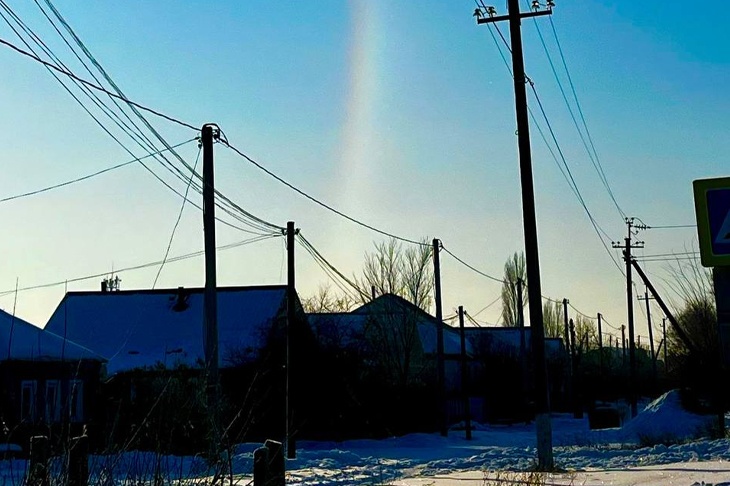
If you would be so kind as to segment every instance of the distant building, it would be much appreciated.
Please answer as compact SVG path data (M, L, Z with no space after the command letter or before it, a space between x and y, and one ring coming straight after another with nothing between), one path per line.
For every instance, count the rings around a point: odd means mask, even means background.
M458 413L458 401L450 400L457 395L460 388L460 336L458 330L447 325L406 300L393 294L384 294L348 313L319 313L307 314L323 356L329 363L325 368L325 381L331 385L324 404L331 422L324 427L342 434L341 438L390 435L405 432L437 430L439 422L437 375L437 334L439 325L443 328L445 368L445 385L450 414L455 417ZM471 344L467 342L467 352L471 355Z
M534 371L532 351L532 333L529 325L523 328L515 327L489 326L491 327L466 327L466 335L472 346L474 361L476 365L476 374L473 378L471 393L481 397L477 407L472 407L475 419L490 422L512 422L532 419L534 399L532 395L534 380ZM562 338L545 338L545 351L552 410L558 410L567 407L566 396L570 377L569 360Z
M203 332L204 288L81 292L69 292L49 320L46 329L66 336L107 358L104 394L106 420L102 428L111 442L123 442L130 431L118 425L120 421L131 427L154 407L159 416L160 430L171 428L165 439L167 451L186 452L201 448L205 439L206 418ZM220 406L222 419L236 422L228 430L232 440L283 438L285 393L287 388L286 369L287 287L283 285L245 287L220 287L217 292L220 379L225 400ZM315 374L308 371L311 360L304 359L304 354L313 352L313 341L297 296L296 320L291 324L289 357L292 362L289 391L293 398ZM149 448L161 439L150 430L147 435L140 434L138 447ZM306 417L306 401L292 402L301 420ZM111 438L111 430L119 436Z
M0 415L2 419L4 442L20 444L27 451L29 436L35 434L52 435L60 433L62 425L71 426L80 432L82 425L93 419L100 373L104 358L90 350L58 335L40 328L0 310L0 381L2 388L0 395Z

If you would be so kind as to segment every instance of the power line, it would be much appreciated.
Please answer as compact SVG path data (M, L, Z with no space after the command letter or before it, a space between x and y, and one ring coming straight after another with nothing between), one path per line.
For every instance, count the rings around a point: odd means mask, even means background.
M113 109L107 106L86 86L74 81L97 107L115 123L121 130L146 151L157 150L154 144L140 129L115 100L114 96L110 98L125 117L134 126L131 127L115 113ZM259 219L243 210L218 191L216 191L217 198L216 205L229 215L238 221L261 232L273 229L281 230L277 226ZM89 51L73 30L48 0L46 2L86 55L114 88L121 99L128 99ZM67 71L71 72L63 63L47 46L3 1L2 6L14 19L18 24L44 51L48 55ZM202 179L136 109L133 104L127 104L141 121L178 160L182 165L200 180ZM59 78L49 69L56 79L108 135L133 156L132 152L116 137L103 124ZM188 186L189 182L185 174L160 153L162 161L155 159L168 171ZM98 79L65 38L53 21L36 1L43 14L73 53L98 83ZM142 166L160 182L179 196L183 196L142 162ZM29 49L33 50L3 14L3 18ZM216 217L225 224L245 232L250 232ZM193 185L197 193L202 193L202 186L197 183ZM243 218L236 213L244 214ZM225 207L224 203L228 205L231 209Z
M291 183L285 180L232 145L227 140L220 140L224 145L262 171L290 189L320 206L360 226L385 236L401 241L421 246L430 246L430 244L399 236L372 226L342 212L303 191L295 186Z
M480 328L484 327L483 323L481 323L475 319L465 311L464 314L465 317L475 326L479 328ZM484 323L485 325L488 323Z
M621 330L621 328L613 325L602 315L602 323L605 324L612 329L618 332L622 331Z
M503 280L498 278L481 271L477 269L452 253L452 252L442 245L441 247L445 252L451 256L457 261L466 267L478 274L496 282L503 283L507 283Z
M527 108L531 120L538 132L542 141L549 152L553 161L571 190L576 197L580 200L580 196L571 182L567 174L561 165L538 120L529 104ZM495 28L506 45L507 49L511 52L511 49L503 35L496 25L487 24L490 35L505 66L511 77L513 77L512 69L503 52L500 44L492 29ZM479 7L479 2L474 1Z
M575 312L579 315L583 316L585 318L592 320L597 320L597 316L591 316L582 312L575 307L569 302L568 301L568 306Z
M649 226L645 229L667 229L688 228L695 228L698 226L695 224L687 224L683 225L667 225L653 226Z
M107 276L110 272L106 272L49 283L25 287L17 289L18 292L48 288L91 279L103 277ZM243 246L265 240L282 236L279 234L271 234L267 235L260 235L244 240L217 247L215 251L223 251ZM114 270L115 273L119 273L138 270L160 265L163 261L156 261ZM181 255L167 259L167 263L172 263L205 255L203 250L195 252ZM16 289L0 292L0 297L15 293Z
M78 82L74 81L79 88L126 134L141 147L147 150L156 151L157 149L154 144L142 131L122 107L114 97L109 98L126 120L122 119L114 109L108 106L96 95L94 91ZM54 21L40 4L38 0L33 1L68 48L85 69L98 84L102 84L85 61L77 52ZM71 71L50 49L41 39L26 26L25 31L35 39L36 43L43 46L43 50L62 68ZM84 46L53 5L47 0L46 4L50 7L55 16L66 26L66 30L72 34L77 44ZM183 175L162 155L166 164L181 176ZM23 23L18 17L16 22Z
M613 202L619 212L625 220L626 214L618 203L611 188L596 149L594 142L587 124L581 104L578 98L576 90L569 70L567 64L561 44L552 18L549 18L551 27L566 74L573 96L574 100L589 142L595 158L595 162L594 167L596 167L599 173L599 178L601 179Z
M0 38L0 44L4 45L19 53L36 61L50 69L79 82L93 89L104 93L110 96L121 100L142 110L169 121L190 129L198 131L199 128L175 118L116 94L102 87L84 79L67 70L61 68L40 58L36 55L23 49L4 39Z
M662 262L685 261L696 261L698 260L697 256L678 256L674 257L654 258L635 257L635 260L642 262Z
M642 255L637 258L644 258L665 257L669 257L689 255L698 255L701 253L697 251L686 251L684 252L669 253L653 254L648 254Z
M501 300L502 296L500 295L495 299L473 315L475 317L477 316L489 308L496 303Z
M574 179L556 137L536 90L534 83L529 77L525 76L526 80L530 85L557 150L567 173L563 171L556 157L542 131L535 117L529 107L528 108L533 121L538 129L544 142L545 143L569 186L586 213L602 245L616 267L623 276L624 272L611 252L601 234L602 233L610 240L610 236L600 226L588 209L586 204ZM512 77L514 76L500 45L490 28L490 33L501 57ZM506 46L507 50L511 52L510 46L498 26L494 25L495 29Z
M163 268L167 260L174 238L174 236L181 220L187 200L188 193L193 180L193 175L191 174L189 182L184 194L184 198L182 203L175 223L172 230L164 256L152 285L152 289L154 289L161 274ZM197 167L202 149L200 146L198 152L193 168L193 174L194 172Z
M302 235L300 230L296 235L299 242L315 261L330 278L343 292L356 300L366 301L369 297L369 294L359 287L356 282L350 279L346 276L333 265ZM344 286L341 282L346 283L355 293L351 293L351 290Z
M115 101L115 105L133 126L131 127L87 88L84 92L99 109L144 150L157 150L154 144ZM216 189L216 206L238 221L256 230L261 234L274 229L280 232L283 228L256 217L241 208ZM83 43L48 0L46 2L90 60L117 92L117 97L124 100L128 99L89 51ZM202 177L194 171L174 149L136 109L133 104L127 103L142 122L191 174L202 182ZM3 7L26 33L52 58L69 72L71 72L63 63L30 28L29 29L4 1L0 0ZM68 87L51 71L54 77L104 131L132 156L135 156L118 138L114 136ZM162 161L156 159L167 170L189 187L190 182L184 173L158 151L157 155L162 155ZM70 49L93 77L98 80L41 7L36 0L36 3ZM142 166L164 185L182 198L187 199L142 162ZM5 16L0 13L3 18L29 49L33 50ZM248 233L252 232L231 224L217 217L216 219L232 227ZM196 182L193 186L197 193L202 194L202 186ZM196 208L201 209L198 205L193 204Z
M556 32L552 18L549 18L562 61L572 92L574 100L585 130L587 136L584 136L583 132L578 124L576 117L570 104L544 39L542 32L536 19L533 18L534 24L551 69L569 113L575 127L588 156L602 183L609 195L622 218L626 218L626 215L618 203L609 184L588 129L578 97ZM590 149L586 140L587 137L590 142Z
M62 69L50 63L43 61L44 65L54 78L94 121L102 130L106 133L131 156L136 158L136 155L98 119L70 88L59 78L55 71ZM46 54L55 59L60 63L60 60L40 39L7 5L4 1L0 1L0 5L15 21L18 25ZM103 113L111 118L121 130L131 137L144 149L143 145L131 135L124 125L112 116L110 110L96 97L89 92L85 91L83 92L101 109ZM11 22L1 11L0 16L8 25L18 37L32 52L32 56L40 59L35 53L33 49ZM140 161L140 165L167 188L179 196L183 195L163 179L144 163ZM179 177L182 177L179 170L172 166L166 169L174 173L176 169ZM172 150L168 143L167 150Z
M87 180L111 171L130 165L168 150L169 149L165 148L156 153L149 154L141 157L103 169L93 173L60 183L49 186L39 189L7 197L0 199L0 203L2 203L39 194L70 185ZM177 148L196 140L195 138L179 143L173 146L173 148Z
M586 203L580 192L570 169L564 156L543 106L535 87L534 83L531 79L527 78L528 83L532 89L534 95L552 138L565 168L575 189L575 193L580 203L587 215L602 245L616 267L623 276L624 272L614 257L600 233L606 234L604 230L600 227L588 208Z

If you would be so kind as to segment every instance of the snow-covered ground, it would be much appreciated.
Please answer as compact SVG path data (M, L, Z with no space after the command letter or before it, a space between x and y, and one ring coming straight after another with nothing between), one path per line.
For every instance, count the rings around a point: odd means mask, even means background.
M656 477L659 484L671 484L666 473L672 469L674 476L687 476L677 484L691 484L696 481L716 483L720 475L724 481L730 481L730 458L730 439L705 440L716 418L691 414L682 409L677 392L669 392L648 405L621 429L589 430L587 418L578 420L569 415L557 415L552 418L555 463L568 473L551 477L549 482L558 484L628 484L645 484L648 477ZM290 482L327 485L388 483L404 485L435 484L457 484L452 480L459 479L459 485L467 478L482 482L489 471L529 471L534 465L536 457L534 424L507 426L479 426L470 442L465 439L463 431L452 431L446 439L438 435L419 434L379 441L349 441L337 444L301 442L297 460L288 462ZM511 480L518 480L525 475L514 474ZM700 460L713 462L694 467ZM720 471L715 473L705 472L705 468ZM676 466L677 462L693 466ZM705 475L706 479L693 479ZM623 472L630 467L631 473Z
M465 439L463 430L452 430L447 438L434 434L416 434L383 440L356 440L341 443L299 441L297 459L287 461L287 484L328 485L365 485L388 484L401 486L475 484L523 484L536 459L534 424L506 426L478 426L469 442ZM649 485L670 484L682 485L730 483L730 439L711 440L706 438L716 418L691 414L683 410L677 392L670 392L648 405L621 429L589 430L587 419L575 419L568 415L555 415L552 422L555 463L563 472L551 475L538 484L576 485L623 484ZM189 480L207 476L203 460L192 458L156 457L148 453L131 452L114 458L92 457L92 485L111 470L115 479L132 482L115 484L144 484L137 481L149 479L156 469L168 481L187 479L183 484L198 484ZM243 444L237 447L232 458L233 471L237 484L246 485L251 481L253 452L260 444ZM0 484L14 484L24 467L22 460L4 464Z

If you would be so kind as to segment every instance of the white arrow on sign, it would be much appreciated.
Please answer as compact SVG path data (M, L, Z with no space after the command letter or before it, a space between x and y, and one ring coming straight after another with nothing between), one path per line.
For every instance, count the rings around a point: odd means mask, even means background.
M729 211L724 221L722 226L719 231L715 240L715 243L720 244L730 244L730 211Z

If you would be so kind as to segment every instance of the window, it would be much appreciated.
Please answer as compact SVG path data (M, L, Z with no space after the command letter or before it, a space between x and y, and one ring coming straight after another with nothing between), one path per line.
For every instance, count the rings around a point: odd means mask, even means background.
M61 397L60 382L57 380L49 380L46 382L45 395L45 418L47 423L52 423L59 422L61 417Z
M37 381L26 380L21 382L20 418L24 421L33 421L35 418Z
M83 399L83 382L80 380L71 380L69 384L69 390L70 422L81 422L84 420Z

